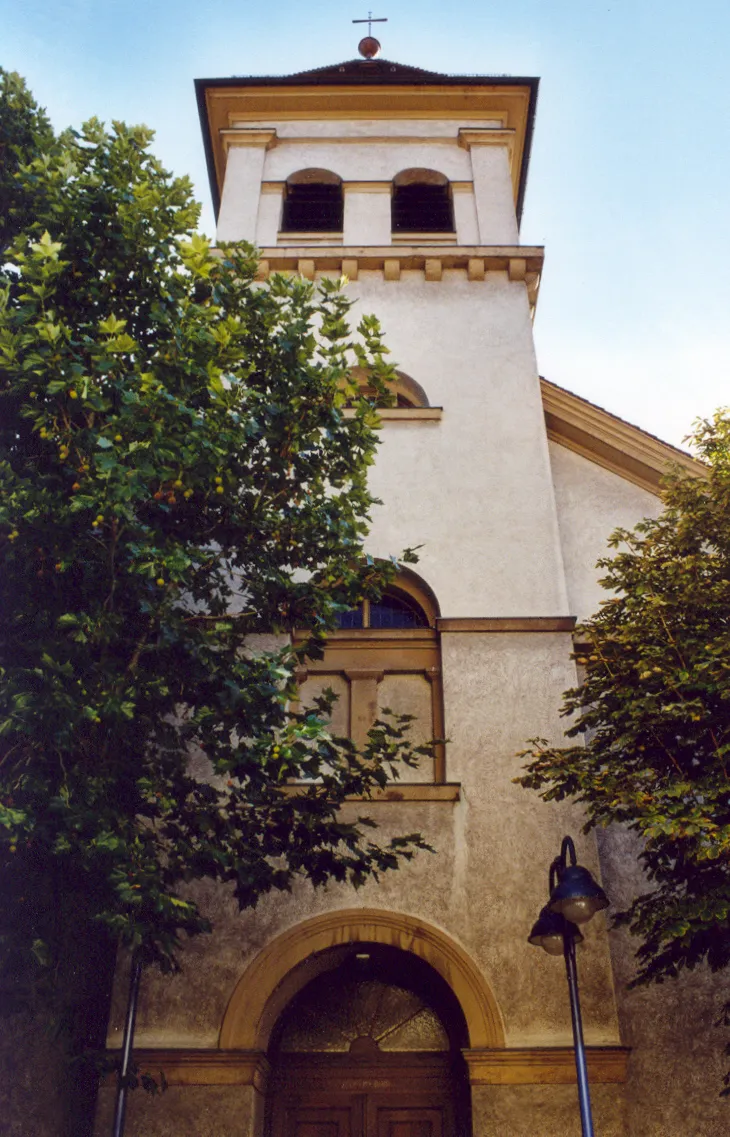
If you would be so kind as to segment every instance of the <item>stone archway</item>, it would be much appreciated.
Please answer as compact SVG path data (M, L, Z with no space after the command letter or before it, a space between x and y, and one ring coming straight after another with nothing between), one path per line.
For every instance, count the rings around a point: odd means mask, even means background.
M262 950L249 966L234 990L222 1022L219 1045L226 1050L267 1051L273 1028L287 1004L316 973L316 957L329 949L353 943L383 944L411 953L428 963L448 984L462 1009L472 1049L502 1049L506 1045L502 1020L494 995L484 977L464 950L446 934L416 917L388 911L362 908L333 911L298 924L282 933Z
M471 1133L471 1094L462 1050L468 1038L463 1013L450 987L430 965L410 952L370 941L329 948L311 959L322 968L291 1000L273 1031L268 1057L271 1066L266 1098L266 1134L270 1137L452 1137Z

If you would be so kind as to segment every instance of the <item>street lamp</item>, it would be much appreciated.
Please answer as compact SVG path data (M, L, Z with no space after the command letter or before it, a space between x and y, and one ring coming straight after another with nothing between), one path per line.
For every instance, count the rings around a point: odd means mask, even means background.
M569 991L582 1132L583 1137L594 1137L578 985L575 948L584 938L578 926L590 920L595 913L609 906L609 900L588 870L576 863L576 853L573 839L566 835L562 841L560 855L553 860L549 872L549 902L542 910L528 938L530 944L541 947L550 955L564 954Z

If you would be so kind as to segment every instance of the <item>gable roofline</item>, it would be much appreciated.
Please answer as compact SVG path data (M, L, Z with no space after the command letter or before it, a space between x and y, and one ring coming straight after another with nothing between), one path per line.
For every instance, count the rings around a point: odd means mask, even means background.
M660 496L662 479L672 467L678 467L690 476L707 478L707 467L687 452L666 442L594 404L541 377L540 384L548 438L656 495Z
M384 59L369 60L355 59L283 76L234 76L226 78L198 79L194 81L212 200L216 219L220 208L220 189L216 172L214 149L210 126L207 92L224 89L282 88L304 86L328 88L347 87L470 87L477 88L522 87L529 91L523 150L517 189L516 206L518 225L521 221L524 203L540 79L533 77L488 76L480 75L447 75Z

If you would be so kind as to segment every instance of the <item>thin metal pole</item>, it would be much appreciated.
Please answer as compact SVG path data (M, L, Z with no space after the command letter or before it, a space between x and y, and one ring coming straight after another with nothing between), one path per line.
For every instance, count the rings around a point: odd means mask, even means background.
M142 966L142 959L140 953L135 953L132 958L132 964L129 985L128 1000L120 1070L118 1074L116 1104L112 1132L112 1137L123 1137L124 1129L127 1094L128 1090L127 1081L131 1062L135 1023Z
M575 1059L582 1132L582 1137L594 1137L594 1134L582 1023L575 951L575 945L571 934L567 932L563 934L564 954L570 999Z

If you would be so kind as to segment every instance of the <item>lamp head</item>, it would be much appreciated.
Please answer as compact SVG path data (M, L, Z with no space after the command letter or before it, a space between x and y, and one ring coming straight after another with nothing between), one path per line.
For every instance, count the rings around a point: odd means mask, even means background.
M546 906L541 911L538 919L531 931L528 941L531 945L542 947L549 955L562 955L564 950L564 934L567 933L572 939L574 944L582 942L584 938L576 925L566 920L564 916L551 910L550 906Z
M595 913L608 907L609 901L603 890L596 882L589 871L582 866L574 864L565 867L560 873L558 883L551 893L548 907L553 913L560 914L573 924L582 924L590 920Z

